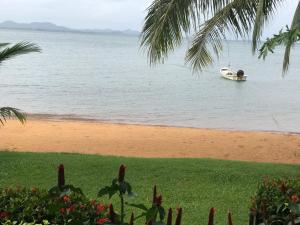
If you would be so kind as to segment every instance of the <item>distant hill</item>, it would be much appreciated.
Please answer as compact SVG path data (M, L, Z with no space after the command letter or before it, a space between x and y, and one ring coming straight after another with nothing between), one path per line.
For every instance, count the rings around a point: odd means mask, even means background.
M81 29L83 30L77 29L73 29L61 26L59 26L55 24L47 22L41 22L23 23L19 23L12 21L5 21L1 23L0 24L0 29L9 29L30 30L50 31L57 32L70 32L85 33L106 34L120 34L134 36L138 36L140 33L137 31L128 29L123 31L107 29Z

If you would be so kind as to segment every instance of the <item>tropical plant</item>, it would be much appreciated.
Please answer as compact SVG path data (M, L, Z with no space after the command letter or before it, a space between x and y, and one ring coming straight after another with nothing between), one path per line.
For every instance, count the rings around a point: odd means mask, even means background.
M246 38L252 33L252 47L253 53L255 53L265 25L272 17L285 0L186 0L154 0L152 4L149 6L141 36L141 46L147 49L149 59L151 64L164 61L170 51L172 51L181 44L184 38L192 33L193 37L192 43L187 52L186 57L186 62L192 66L193 70L201 70L205 67L213 63L213 54L219 58L223 45L222 40L226 38L229 34L233 34L237 37ZM291 27L286 33L280 33L278 37L268 40L263 46L260 51L262 56L266 56L268 51L273 51L274 47L283 43L286 47L283 65L283 73L288 69L289 62L290 50L294 43L299 41L300 17L300 3L299 1Z
M286 179L265 179L265 181L260 184L256 194L252 200L250 213L255 217L251 220L253 225L272 225L276 224L281 225L296 224L300 224L300 184L298 180Z
M31 43L25 42L21 42L13 45L8 44L10 43L0 43L0 65L5 61L13 58L17 56L33 52L39 52L42 50L36 45ZM22 123L26 122L26 118L25 114L18 109L10 107L0 107L0 122L3 126L4 124L8 118L15 117Z

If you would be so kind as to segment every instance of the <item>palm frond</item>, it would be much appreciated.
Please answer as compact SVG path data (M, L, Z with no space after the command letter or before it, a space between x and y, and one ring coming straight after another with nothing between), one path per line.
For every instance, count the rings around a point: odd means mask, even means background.
M286 46L283 63L283 76L287 71L289 66L290 58L290 52L293 45L298 41L299 41L299 38L296 32L300 30L300 0L294 15L291 27L291 31L295 31L294 32L290 32L290 34L288 37L286 44L285 44Z
M6 46L10 44L8 43L0 43L0 48L6 47Z
M191 64L193 70L201 70L213 62L212 58L211 49L214 52L217 58L222 50L222 39L226 37L226 31L234 34L237 36L245 37L251 31L252 25L255 19L256 11L257 0L235 0L228 4L223 8L217 12L214 16L203 24L199 32L197 32L195 36L191 46L187 53L186 58L186 62Z
M0 108L0 122L3 126L7 119L15 117L16 118L23 124L26 122L26 115L23 113L18 109L10 107L4 107Z
M7 60L19 55L21 55L33 52L39 52L42 50L37 45L32 43L26 42L21 42L8 47L7 47L1 51L0 52L0 64L5 60Z
M227 4L230 0L160 0L155 0L148 9L148 13L146 17L141 37L141 46L147 49L150 64L163 61L167 56L169 52L174 50L174 48L181 44L184 33L189 33L193 26L195 30L200 22L201 19L210 14L218 11Z
M257 49L257 43L259 40L262 34L263 28L266 22L268 21L269 17L273 16L275 14L276 10L280 4L281 2L282 4L283 0L259 0L257 4L256 16L254 25L253 29L252 38L252 49L253 53L255 53Z

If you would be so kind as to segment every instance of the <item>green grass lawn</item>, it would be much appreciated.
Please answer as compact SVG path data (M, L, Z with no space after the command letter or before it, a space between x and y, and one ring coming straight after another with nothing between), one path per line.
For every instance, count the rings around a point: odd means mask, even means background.
M233 212L234 224L247 224L248 210L250 199L255 193L257 185L265 176L272 177L298 177L300 173L300 165L288 165L252 163L204 159L147 159L112 157L106 157L91 155L67 154L45 154L0 152L0 187L13 187L17 185L30 187L34 186L47 189L57 183L57 176L56 171L58 164L64 163L67 183L71 183L82 188L89 198L95 198L98 190L104 185L109 184L112 178L117 176L119 165L123 163L128 167L126 177L131 183L138 196L133 202L145 202L151 204L152 192L153 185L157 183L159 192L163 195L163 204L166 208L170 206L174 208L180 206L184 209L183 225L206 225L210 207L217 207L216 224L226 224L226 214L229 209ZM109 204L108 199L103 200Z

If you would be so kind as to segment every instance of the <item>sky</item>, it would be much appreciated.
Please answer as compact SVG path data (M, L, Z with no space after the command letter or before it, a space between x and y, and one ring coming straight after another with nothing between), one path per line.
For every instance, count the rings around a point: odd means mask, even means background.
M129 29L141 31L144 18L146 14L146 8L151 4L152 0L0 0L0 22L8 20L12 20L18 22L51 22L59 25L77 29L104 29L108 28L116 30L124 30ZM269 24L266 28L264 36L270 35L279 31L281 27L291 23L292 16L299 0L286 0L278 14L274 18L273 22Z

